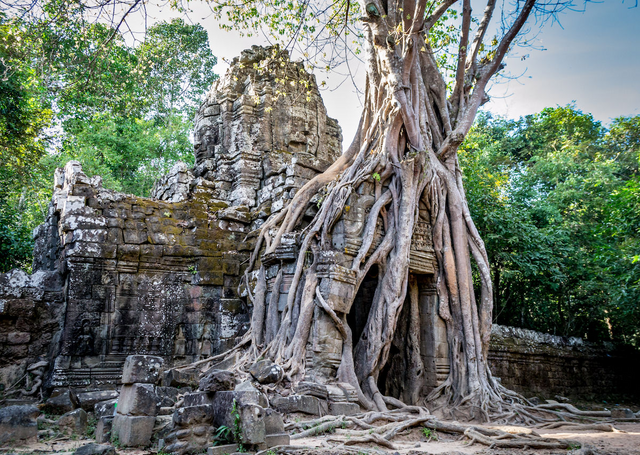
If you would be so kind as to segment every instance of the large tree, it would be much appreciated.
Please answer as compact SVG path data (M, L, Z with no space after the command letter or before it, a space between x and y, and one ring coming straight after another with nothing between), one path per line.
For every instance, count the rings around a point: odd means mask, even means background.
M322 11L330 18L324 23L335 38L349 31L351 16L360 20L367 68L364 105L358 130L350 146L330 168L299 190L285 211L272 217L263 227L250 269L261 251L274 252L285 234L298 229L310 201L323 190L322 207L304 230L288 302L275 335L263 349L266 354L286 366L290 379L299 381L304 371L305 349L309 335L310 311L318 304L330 314L344 339L343 355L336 377L357 387L362 403L370 409L385 410L390 401L378 390L378 380L387 361L404 303L417 306L417 282L409 270L410 244L419 216L431 227L437 262L436 278L439 316L445 321L451 369L448 379L426 398L452 409L465 409L475 416L506 416L519 407L517 396L500 385L490 374L487 360L493 305L493 293L487 252L469 212L458 161L458 148L471 128L479 107L488 100L487 89L490 80L503 68L503 60L533 12L545 13L562 5L529 0L515 2L512 10L496 8L496 1L489 0L480 18L473 17L470 0L463 1L460 14L452 14L458 6L455 0L438 3L410 0L396 2L375 0L352 4L348 1L331 4L327 10L308 12L309 3L296 4L290 15L255 1L246 13L234 9L231 19L252 22L291 23L294 35L303 33ZM336 222L349 210L345 202L367 182L373 182L376 201L367 215L360 250L349 266L358 287L373 266L379 267L378 283L364 330L353 350L351 330L344 315L336 314L320 292L315 264L305 267L305 255L312 250L315 259L332 250L331 237ZM445 76L450 60L433 46L453 41L458 45L449 81ZM254 318L251 330L252 344L261 344L264 321ZM405 339L411 352L420 353L414 323ZM384 223L384 238L375 249L371 249L379 217ZM479 297L474 288L472 277L472 259L480 275ZM255 289L254 310L265 305L260 289ZM299 313L293 338L288 336L294 313ZM446 28L444 19L460 18L457 27ZM494 14L502 18L501 26L491 25ZM419 372L419 354L409 362Z

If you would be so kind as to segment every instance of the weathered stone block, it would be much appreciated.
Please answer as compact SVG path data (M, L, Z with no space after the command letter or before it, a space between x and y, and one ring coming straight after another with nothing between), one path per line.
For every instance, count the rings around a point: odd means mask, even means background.
M236 404L236 410L243 406L252 404L260 406L263 408L268 408L268 402L266 398L263 394L257 391L220 391L215 394L213 405L214 411L214 425L219 427L225 425L231 428L234 424L231 416L234 405L234 399Z
M281 414L275 410L271 408L267 408L265 411L264 421L265 425L265 431L266 435L284 433L284 424L283 419Z
M142 384L138 383L130 385L123 385L118 400L117 413L124 415L149 416L155 416L157 413L157 398L153 384Z
M125 384L142 383L155 384L157 381L164 362L163 358L157 356L143 355L133 355L127 357L124 364L122 378L122 383Z
M19 444L27 442L36 442L38 430L36 420L41 412L34 406L27 405L23 406L10 406L0 409L0 443L12 443Z
M236 380L234 376L231 372L224 370L211 370L200 380L199 387L201 391L213 392L233 390L236 384Z
M117 245L117 254L115 257L120 261L125 261L136 262L139 260L140 252L140 245L129 244Z
M79 393L77 395L79 406L87 412L94 411L95 405L98 403L111 400L118 398L118 391L114 390L105 390L103 391L99 391Z
M265 424L264 422L265 410L260 406L252 404L242 405L236 410L239 413L242 432L242 442L248 444L259 444L265 441Z
M266 447L264 448L269 448L282 445L290 445L290 435L286 433L280 433L278 434L270 434L266 435L264 443Z
M78 407L79 403L76 394L72 390L68 389L57 395L47 399L43 407L43 411L55 415L61 415L73 410Z
M356 403L342 402L329 402L329 414L334 415L341 415L348 416L357 414L361 412L360 406Z
M197 371L181 371L173 369L163 371L161 385L167 387L169 386L174 387L198 387L199 375Z
M82 435L86 432L88 416L86 412L82 409L78 409L66 413L57 420L57 424L60 431L65 434L69 435L71 434Z
M128 244L141 244L147 241L148 236L146 230L139 230L125 229L123 232L124 242Z
M7 342L10 344L24 344L29 342L31 338L31 334L27 332L12 332L7 335Z
M214 419L215 413L214 406L207 404L187 407L182 407L176 410L173 415L173 420L174 426L185 427L196 424L211 423Z
M226 455L234 453L239 449L239 444L230 444L228 445L224 445L209 447L207 450L207 455Z
M284 373L281 367L270 360L266 359L257 362L252 365L249 371L252 376L259 382L263 384L274 383L279 382L283 377Z
M90 443L77 449L74 453L74 455L116 455L116 451L114 447L104 444L100 444Z
M121 445L127 447L141 447L148 446L152 435L155 422L155 417L151 416L125 416L117 413L113 421L112 433L112 437L117 437Z
M95 430L95 436L96 442L100 444L104 443L108 443L111 439L111 434L114 416L103 416L98 419Z
M104 416L113 416L117 405L117 399L110 400L104 401L95 404L93 411L96 418L98 419Z
M163 386L157 386L155 390L156 392L158 407L169 407L173 406L177 400L178 396L181 391L177 387Z
M189 393L184 396L184 401L183 406L187 407L192 406L196 406L206 404L213 404L214 398L214 393L208 392L195 392L193 393Z
M293 395L286 397L277 397L271 400L271 404L278 410L283 413L287 413L300 412L313 415L326 415L328 412L328 405L326 401L311 396L301 395Z

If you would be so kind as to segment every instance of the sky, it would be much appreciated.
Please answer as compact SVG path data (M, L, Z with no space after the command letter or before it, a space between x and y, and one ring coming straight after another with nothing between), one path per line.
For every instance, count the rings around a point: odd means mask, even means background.
M567 11L558 16L558 21L548 21L541 27L530 19L528 37L532 45L526 48L516 48L506 60L505 76L495 81L490 88L491 101L482 108L496 114L512 118L538 112L544 108L573 103L582 111L592 113L595 118L607 125L614 117L640 115L640 6L635 6L635 0L607 0L602 2L589 2L584 11ZM357 127L362 106L353 83L339 74L318 73L317 80L327 80L329 89L321 91L329 114L338 120L343 130L344 144L348 145ZM211 50L219 59L215 71L222 75L228 67L227 63L253 44L268 44L261 36L241 37L236 33L221 31L206 7L192 3L194 10L189 16L191 20L204 26L209 33ZM364 66L352 65L356 84L362 87L364 82ZM170 11L158 11L158 18L166 19ZM480 14L483 5L474 6L474 11Z

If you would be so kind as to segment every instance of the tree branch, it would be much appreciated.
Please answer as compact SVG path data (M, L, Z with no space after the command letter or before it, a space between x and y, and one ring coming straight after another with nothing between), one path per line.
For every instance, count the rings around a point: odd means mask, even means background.
M423 29L428 32L430 29L442 16L452 5L459 0L446 0L425 20Z
M477 65L477 55L484 38L488 25L491 21L494 10L495 10L496 0L488 0L487 5L484 11L482 19L473 41L471 53L468 56L466 66L471 76L475 76Z

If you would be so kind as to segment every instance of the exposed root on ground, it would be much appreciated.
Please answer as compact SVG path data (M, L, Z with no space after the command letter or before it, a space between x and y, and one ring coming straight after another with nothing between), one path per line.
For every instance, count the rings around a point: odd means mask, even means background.
M383 412L374 411L352 416L326 416L309 421L290 423L285 426L286 431L301 431L292 435L291 439L300 439L330 433L326 441L339 444L335 449L351 445L372 443L393 450L398 449L392 441L395 437L415 427L423 427L441 432L460 435L470 440L470 444L479 443L494 448L564 449L579 446L577 442L542 437L535 431L524 428L515 428L503 429L441 421L429 413L425 407L405 406L404 408ZM606 431L619 431L608 425L585 425L586 429ZM583 425L576 423L571 423L572 429L581 429ZM372 425L381 421L382 425ZM560 425L567 423L559 421Z
M573 430L582 431L597 431L619 433L625 433L625 431L616 429L612 424L606 423L602 423L586 424L574 422L554 422L537 426L537 428L542 429L552 429L565 428Z

